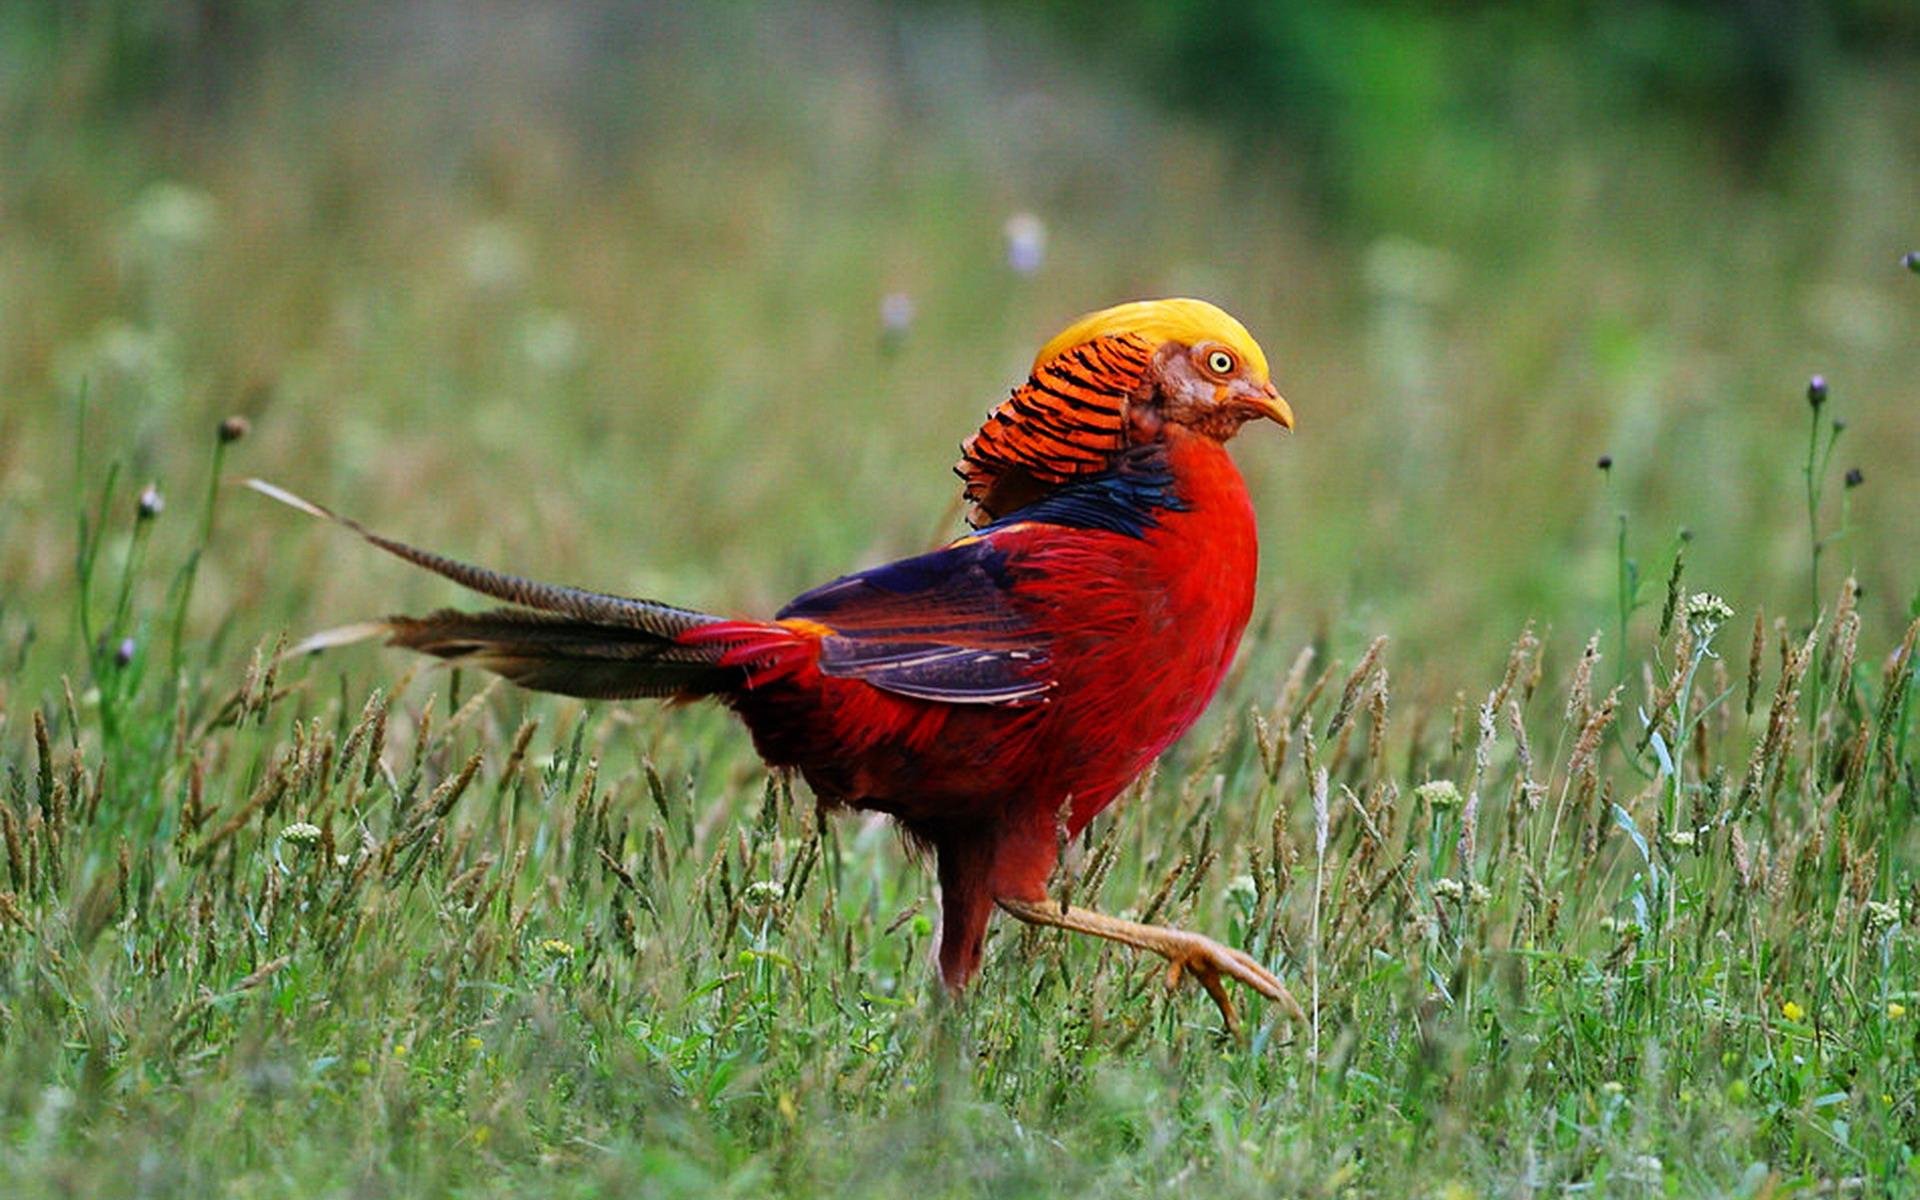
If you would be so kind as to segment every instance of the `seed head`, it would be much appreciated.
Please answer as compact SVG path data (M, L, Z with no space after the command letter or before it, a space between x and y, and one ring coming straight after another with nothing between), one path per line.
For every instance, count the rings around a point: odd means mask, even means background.
M137 516L142 521L153 519L160 515L165 505L164 498L155 484L149 484L141 493L138 499Z
M223 444L230 444L244 438L250 430L250 423L244 416L233 415L223 419L218 428L218 439Z
M1806 392L1808 401L1811 407L1817 410L1823 406L1828 397L1828 385L1823 375L1816 374L1809 379Z

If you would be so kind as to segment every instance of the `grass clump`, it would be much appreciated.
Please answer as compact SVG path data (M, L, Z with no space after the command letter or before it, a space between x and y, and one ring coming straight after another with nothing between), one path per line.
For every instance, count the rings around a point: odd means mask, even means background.
M8 694L0 731L0 1127L8 1192L380 1190L490 1194L641 1186L668 1193L1121 1190L1200 1182L1225 1193L1418 1193L1428 1185L1754 1190L1797 1183L1897 1191L1914 1184L1916 954L1914 623L1893 647L1864 648L1851 579L1810 629L1741 616L1673 571L1663 634L1607 689L1599 634L1557 668L1550 643L1524 630L1490 688L1439 706L1396 697L1385 637L1339 665L1309 646L1278 679L1245 670L1211 738L1177 752L1086 834L1059 886L1087 903L1224 934L1307 986L1306 1029L1259 1008L1247 1042L1228 1040L1198 993L1164 993L1157 964L1069 936L998 926L982 984L958 1006L940 995L925 960L936 922L929 881L875 822L822 819L716 712L580 707L416 668L364 695L320 660L282 661L273 642L222 662L188 640L180 673L148 668L122 599L78 619L97 645L81 685L44 704ZM80 537L128 532L125 572L169 573L139 548L158 505L113 505L112 475ZM77 597L129 592L94 579L102 559L80 553ZM184 590L203 541L171 573Z

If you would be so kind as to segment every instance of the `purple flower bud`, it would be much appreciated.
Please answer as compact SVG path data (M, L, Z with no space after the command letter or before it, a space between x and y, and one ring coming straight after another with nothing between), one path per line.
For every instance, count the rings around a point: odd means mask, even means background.
M1920 250L1906 252L1902 257L1902 263L1911 273L1920 274Z
M905 292L896 291L887 294L881 299L880 316L883 334L894 339L905 337L915 317L915 307L911 296Z
M128 637L122 639L116 649L115 656L116 665L123 668L131 664L135 655L137 647L135 639Z
M1011 269L1023 276L1033 275L1039 270L1044 260L1047 235L1046 227L1039 217L1029 212L1019 212L1008 218L1003 231L1006 243L1007 260Z
M1847 470L1844 477L1845 486L1849 489L1857 488L1864 483L1864 474L1861 468L1856 466Z
M156 485L150 484L139 495L137 512L140 520L150 520L160 515L164 508L164 499Z
M1613 465L1613 457L1609 454L1603 454L1598 459L1596 464L1598 468L1603 471L1609 471Z
M1815 374L1808 382L1806 394L1810 406L1817 410L1826 402L1828 395L1828 385L1823 375Z

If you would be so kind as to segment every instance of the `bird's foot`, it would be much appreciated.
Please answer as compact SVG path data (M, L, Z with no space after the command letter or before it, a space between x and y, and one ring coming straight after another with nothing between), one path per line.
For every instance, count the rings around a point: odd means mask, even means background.
M1216 1004L1228 1029L1238 1037L1240 1031L1238 1016L1222 981L1223 976L1234 978L1282 1005L1293 1019L1305 1021L1305 1014L1284 984L1249 954L1201 935L1181 930L1167 929L1164 944L1152 947L1169 960L1165 983L1170 990L1178 987L1183 975L1189 975L1201 984Z
M1238 1036L1240 1029L1238 1018L1222 978L1234 978L1282 1005L1290 1019L1305 1022L1305 1013L1280 979L1245 952L1192 932L1134 922L1079 908L1064 908L1049 900L1027 900L1002 897L997 903L1007 912L1024 921L1083 932L1157 953L1168 959L1167 984L1175 988L1186 974L1199 981L1219 1008L1227 1027Z

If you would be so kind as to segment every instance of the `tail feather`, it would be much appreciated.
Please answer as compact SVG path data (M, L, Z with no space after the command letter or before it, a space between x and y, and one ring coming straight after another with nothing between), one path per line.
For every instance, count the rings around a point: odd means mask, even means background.
M720 621L719 617L648 600L629 598L526 579L466 563L387 538L346 517L263 480L252 478L245 481L249 488L296 509L347 528L378 548L477 592L508 603L593 623L642 630L671 639L690 629Z
M446 608L420 617L400 616L323 631L304 640L294 651L310 652L375 637L456 663L482 667L526 688L591 699L709 695L745 685L748 670L728 657L731 639L681 640L683 636L721 623L723 618L669 605L534 581L468 564L379 535L354 521L262 480L248 479L249 488L299 510L343 526L386 552L487 596L518 606L474 613Z

